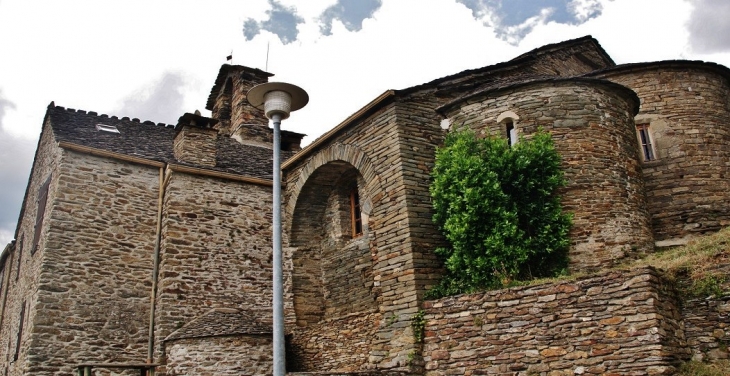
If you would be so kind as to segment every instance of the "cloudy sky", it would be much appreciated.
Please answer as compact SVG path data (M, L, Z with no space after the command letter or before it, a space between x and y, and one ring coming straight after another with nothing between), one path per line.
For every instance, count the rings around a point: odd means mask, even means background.
M263 69L276 74L273 79L297 84L310 92L310 104L283 123L283 128L308 134L307 143L386 90L405 88L460 71L498 63L545 44L592 34L618 63L680 59L704 60L730 65L730 0L219 0L0 0L0 248L12 239L46 105L52 101L61 106L173 124L182 113L202 110L220 66L232 52L233 63Z

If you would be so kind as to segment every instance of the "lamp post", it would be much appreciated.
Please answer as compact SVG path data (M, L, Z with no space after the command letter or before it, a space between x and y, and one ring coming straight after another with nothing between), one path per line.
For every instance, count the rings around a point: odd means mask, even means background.
M281 120L287 119L291 111L295 111L305 106L309 99L307 93L299 87L291 84L278 82L270 82L253 87L247 94L247 99L251 105L264 111L267 118L273 121L274 130L273 149L273 297L273 376L284 376L286 372L285 365L284 319L283 308L283 289L281 207L281 172L280 149L280 126Z

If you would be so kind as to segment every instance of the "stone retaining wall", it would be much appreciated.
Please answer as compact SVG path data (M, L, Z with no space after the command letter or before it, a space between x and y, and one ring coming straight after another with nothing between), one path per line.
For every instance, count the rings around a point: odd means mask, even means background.
M423 357L428 376L444 375L511 374L572 375L576 374L635 375L672 374L680 360L690 358L683 332L677 298L673 288L665 282L660 273L650 267L631 271L610 272L583 279L529 287L521 287L470 295L464 295L425 302L426 321Z

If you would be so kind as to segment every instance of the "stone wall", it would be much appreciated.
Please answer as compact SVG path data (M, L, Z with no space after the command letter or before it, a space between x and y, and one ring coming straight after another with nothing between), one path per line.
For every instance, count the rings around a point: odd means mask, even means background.
M45 244L40 246L42 259L39 274L28 272L28 276L39 276L35 311L43 313L31 317L33 349L28 358L28 373L66 375L73 372L74 366L83 362L140 362L146 360L152 277L152 257L154 250L160 170L155 167L132 164L126 162L65 150L55 173L56 178Z
M155 315L156 326L155 335L156 350L155 361L164 361L162 340L186 323L214 308L265 308L271 306L271 288L272 281L271 266L271 187L168 171L169 177L165 190L157 304Z
M705 265L708 269L708 275L715 275L715 281L719 282L719 290L725 292L725 295L714 295L684 300L681 307L688 347L692 350L692 360L705 361L714 361L730 358L730 351L728 347L730 343L730 280L722 277L730 275L730 261L726 258L715 258L713 265ZM687 276L681 276L678 280L678 286L690 286L692 282Z
M687 359L689 354L684 337L677 297L671 285L666 282L660 273L650 267L629 271L615 271L577 280L529 287L521 287L469 295L462 295L424 303L426 324L423 356L428 376L444 375L503 374L571 375L575 374L638 375L672 374L681 359Z
M730 70L713 64L696 62L660 62L621 66L597 75L633 89L641 99L641 108L636 120L636 124L648 124L654 144L656 160L643 162L643 176L646 182L648 208L651 215L655 239L669 245L681 243L693 235L716 231L730 224L730 166L727 162L730 158L730 87L728 81Z
M27 191L18 225L16 244L8 249L12 252L6 256L4 267L4 279L0 297L4 301L3 309L0 313L0 375L20 375L28 369L28 352L34 319L37 311L38 278L43 256L42 247L45 241L49 220L44 220L38 241L40 251L32 252L35 241L35 225L38 208L38 196L40 188L50 176L57 177L56 170L62 152L54 144L53 134L47 121L45 121L39 142L34 165L29 178ZM24 301L26 305L24 314L22 334L17 361L15 358L20 318ZM46 209L47 214L54 199L57 183L51 178Z
M255 86L267 82L269 74L264 72L243 67L238 67L239 71L231 75L233 90L231 97L231 126L232 134L240 140L248 140L270 144L273 142L273 134L268 127L268 121L261 110L255 108L249 104L246 95L249 90Z
M306 149L302 155L285 167L286 197L285 243L293 248L293 289L296 300L302 290L300 283L307 281L307 276L299 274L299 270L316 270L316 265L301 259L309 254L329 247L323 224L333 220L325 215L328 198L335 188L340 175L354 168L362 180L359 187L365 233L359 241L368 246L364 249L362 263L348 271L338 271L337 280L322 282L323 287L354 275L372 276L370 281L362 281L372 285L370 297L383 316L399 318L400 324L387 326L381 321L377 332L363 343L368 346L367 364L361 364L363 368L376 366L386 369L406 366L407 356L414 347L410 327L406 322L418 309L413 267L414 259L408 226L409 216L402 145L397 142L403 137L397 121L397 111L389 99L384 99L379 106L359 118L356 122L311 150ZM329 349L321 355L343 366L337 359L346 359L351 356L348 348L360 343L343 344ZM295 329L294 346L304 346L312 340L305 337L315 332L300 327ZM307 319L302 320L301 311L297 311L297 322L308 327L317 316L312 310L305 312ZM334 333L318 333L325 336L337 336L335 327L322 326ZM335 276L329 271L321 271L316 275ZM314 259L327 260L323 255ZM323 317L324 321L338 317ZM326 371L340 371L331 368Z
M401 279L404 283L412 287L409 293L415 294L420 301L424 292L438 282L442 274L441 263L433 251L438 247L444 245L446 241L432 219L434 214L429 189L431 179L430 175L435 163L436 148L442 144L446 133L440 126L442 118L433 110L439 103L430 91L414 92L397 103L397 119L402 158L403 180L407 203L409 236L407 243L410 249L411 261L406 267L413 270L413 274Z
M287 371L300 371L304 370L350 372L376 368L370 357L371 347L370 343L382 326L388 327L396 324L393 318L385 321L380 313L371 311L347 315L332 319L325 319L315 325L299 328L295 331L291 341L295 345L287 352Z
M499 116L509 113L519 135L528 138L540 128L551 134L554 144L562 159L561 165L568 185L560 190L564 210L573 214L573 225L570 232L571 248L569 253L572 270L610 266L620 259L653 250L653 242L645 200L645 194L638 157L638 147L633 120L637 103L635 95L625 88L604 81L577 79L539 81L475 95L445 109L452 124L452 129L469 127L480 137L492 136L507 137L505 124Z
M241 140L252 140L256 142L272 143L272 132L267 128L268 122L262 111L249 105L246 98L247 92L256 85L266 83L272 74L263 71L242 66L236 66L224 64L220 69L207 103L206 108L212 112L212 117L220 121L215 127L223 136L233 136Z
M272 356L273 348L271 336L235 335L237 336L225 336L179 339L167 343L167 370L166 375L170 376L185 375L219 375L223 376L254 375L270 375L273 371L273 363Z
M174 140L173 150L175 158L179 161L195 165L213 167L216 165L216 148L218 131L208 128L186 125L181 125Z
M61 156L61 150L55 146L53 135L48 122L45 122L39 142L33 167L29 180L26 195L19 220L16 242L5 260L3 275L4 279L0 294L3 304L0 314L0 375L20 375L28 371L37 360L29 351L36 315L40 306L37 302L38 294L39 275L43 264L44 250L50 221L48 217L56 195L58 174L56 173ZM39 247L34 251L35 226L38 207L39 189L51 177L43 225L39 233ZM18 359L14 359L16 350L21 311L24 313L22 336L20 340ZM23 302L27 305L23 312Z
M712 299L696 299L683 302L682 313L684 318L687 343L692 353L692 359L700 361L714 361L730 358L728 351L728 345L730 345L730 297L716 297Z

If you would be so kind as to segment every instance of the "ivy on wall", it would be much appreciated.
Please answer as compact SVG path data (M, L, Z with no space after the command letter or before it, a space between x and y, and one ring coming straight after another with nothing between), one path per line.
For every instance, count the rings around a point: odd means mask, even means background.
M504 287L515 281L556 275L564 271L567 266L571 215L563 212L556 190L565 184L558 154L548 133L540 131L528 140L524 139L510 147L505 139L493 137L479 139L470 131L449 133L443 147L437 150L430 189L435 212L434 220L450 243L449 247L438 248L436 252L444 261L447 272L440 284L429 291L428 296L432 298L483 289Z

